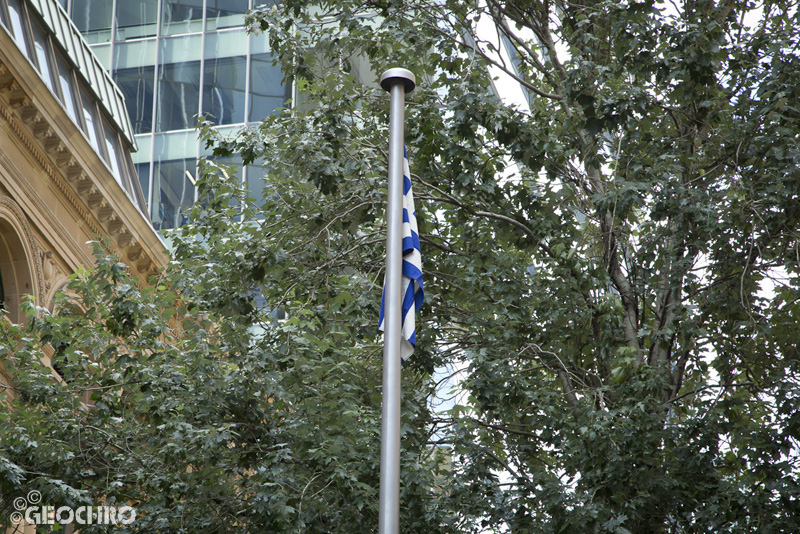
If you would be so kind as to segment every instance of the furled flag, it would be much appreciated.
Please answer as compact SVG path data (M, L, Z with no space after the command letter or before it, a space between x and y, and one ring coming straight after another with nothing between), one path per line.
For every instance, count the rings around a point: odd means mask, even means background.
M415 313L421 308L424 298L423 283L422 278L421 253L413 195L411 187L410 172L407 154L404 147L403 172L403 233L402 246L403 250L402 269L402 327L401 358L403 362L413 354L416 344ZM379 315L379 330L384 331L384 310L385 288Z

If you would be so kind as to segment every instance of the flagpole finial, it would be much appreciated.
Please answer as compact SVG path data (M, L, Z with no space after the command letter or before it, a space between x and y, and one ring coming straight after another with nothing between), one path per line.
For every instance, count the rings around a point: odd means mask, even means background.
M392 68L383 73L380 79L380 84L382 88L388 92L391 92L392 86L398 83L403 83L406 93L412 92L416 85L416 80L414 75L409 70L401 68Z

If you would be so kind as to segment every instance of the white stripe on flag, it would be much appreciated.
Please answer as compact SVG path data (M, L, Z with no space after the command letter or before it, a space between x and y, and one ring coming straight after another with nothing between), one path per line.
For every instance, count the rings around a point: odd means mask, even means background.
M403 174L403 237L402 284L401 293L403 297L402 306L402 327L401 358L403 362L413 354L416 344L415 314L421 308L424 298L422 275L421 254L417 223L410 177L410 172L407 154L404 147ZM379 330L384 331L384 309L385 287L382 299L379 320Z

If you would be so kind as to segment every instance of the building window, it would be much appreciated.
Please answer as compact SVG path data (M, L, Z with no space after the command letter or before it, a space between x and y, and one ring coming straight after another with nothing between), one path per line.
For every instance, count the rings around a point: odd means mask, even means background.
M135 171L139 179L143 194L145 199L149 199L150 171L150 165L149 160L148 162L138 163L135 164ZM149 205L149 202L146 202L146 205Z
M31 55L29 47L30 41L30 37L27 30L27 22L23 5L21 0L8 0L8 4L10 23L13 35L20 49L27 58L31 59Z
M77 28L84 36L89 43L109 42L111 35L112 11L112 2L105 0L72 0L72 7L70 15Z
M115 40L122 41L156 36L157 31L158 0L118 0L116 4L115 25L116 23L115 36Z
M190 130L184 132L156 135L153 142L153 159L151 195L151 215L155 229L169 229L179 227L187 221L185 213L195 200L196 166L196 159L198 144L196 131Z
M238 27L242 27L244 23L244 15L248 9L248 0L207 0L206 15L207 20L206 29L210 31L226 28Z
M244 122L244 112L246 97L246 57L226 57L206 59L203 80L203 115L209 115L214 124L231 124Z
M108 161L115 178L129 194L131 187L127 183L126 177L123 173L123 167L120 166L120 159L121 148L117 136L108 121L103 120L103 128L105 136L105 140L108 157Z
M153 66L115 70L115 81L125 97L127 112L131 120L134 133L139 134L152 132L153 95L155 70Z
M102 155L101 149L98 140L98 122L97 111L93 102L85 92L81 90L81 98L84 122L85 126L85 132L91 145L98 153Z
M2 289L2 308L6 311L8 319L13 323L18 323L25 319L19 308L24 296L28 294L35 294L25 246L20 238L20 234L14 223L7 219L0 217L0 277Z
M161 17L162 31L162 35L171 35L191 33L196 33L202 31L203 6L203 0L163 0Z
M0 24L7 29L10 29L9 22L8 14L6 11L6 7L2 1L0 1Z
M157 131L177 130L194 128L199 105L200 61L193 61L184 63L160 65L158 78Z
M196 124L196 117L199 112L199 103L201 79L201 69L200 56L202 52L201 35L159 40L159 62L157 80L157 111L155 129L159 131L193 129Z
M94 50L101 52L111 51L112 75L125 99L125 106L141 151L133 156L145 196L150 199L150 214L156 228L172 228L182 224L184 210L194 201L194 176L198 146L195 128L200 114L219 126L235 128L244 124L258 122L283 107L291 96L291 84L284 85L280 68L272 65L274 56L269 49L268 35L247 35L242 27L245 13L255 4L272 4L275 0L255 2L248 0L72 0L67 2L81 30L90 37ZM262 171L256 167L241 170L254 198L260 201L263 184L257 176ZM97 135L98 151L112 151L101 131ZM93 5L104 2L103 9L93 13Z
M167 161L160 161L155 164L154 179L154 190L152 211L154 227L159 230L170 229L180 227L188 221L186 211L193 205L195 198L195 185L196 159L190 159Z
M251 56L250 77L250 89L249 93L250 101L248 117L248 122L257 122L262 120L279 108L283 107L290 96L287 92L291 86L282 84L282 74L279 66L272 64L274 57L271 53L262 53Z
M57 95L57 86L53 78L54 72L50 55L50 46L47 37L37 23L33 23L32 26L34 45L39 71L44 82L53 93Z
M75 99L74 82L72 77L72 73L65 61L60 55L56 55L56 59L59 81L61 92L62 103L71 119L80 127L80 123L78 117Z

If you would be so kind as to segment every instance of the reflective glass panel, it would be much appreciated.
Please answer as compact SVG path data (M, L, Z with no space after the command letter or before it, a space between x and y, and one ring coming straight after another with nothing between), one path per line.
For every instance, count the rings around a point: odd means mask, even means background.
M9 24L8 16L5 10L5 8L2 2L0 2L0 22L5 28L9 28ZM0 298L0 308L2 305L2 301ZM0 293L2 289L0 282Z
M187 220L185 212L194 202L195 187L192 181L194 177L196 159L190 159L161 161L155 162L153 181L154 191L151 210L154 227L158 230L176 228L183 225Z
M53 71L50 56L49 42L42 29L36 23L32 23L32 28L34 40L34 46L39 70L43 80L50 90L57 94L56 86L53 77Z
M163 35L171 35L187 33L193 33L202 31L202 10L203 0L163 0L161 17L162 31Z
M243 14L247 12L248 8L248 0L207 0L206 14L207 20L207 29L211 30L234 27L242 27L244 24L244 18Z
M153 173L151 197L151 215L156 229L166 229L178 227L187 220L183 213L194 201L196 168L196 157L198 148L197 133L193 130L184 132L156 135L153 144Z
M126 184L126 175L124 175L120 166L120 155L121 151L119 141L116 134L108 122L104 120L102 122L104 133L106 148L108 156L108 162L115 178L130 195L132 193L129 184Z
M155 36L157 28L157 10L158 0L118 0L117 2L115 19L116 23L116 39L121 41Z
M203 115L211 115L210 119L216 124L230 124L244 122L244 111L246 96L246 57L228 57L208 59L205 62L205 68L203 82Z
M74 84L71 70L63 59L57 55L56 60L61 91L62 102L68 114L76 124L80 125L77 113L74 92Z
M70 13L72 20L84 36L88 43L106 42L111 40L112 6L112 2L105 0L72 0L71 13Z
M152 159L156 161L163 160L173 160L193 158L197 158L198 150L198 140L196 131L192 130L191 131L175 132L155 135L153 146L153 155ZM137 154L137 161L145 161L145 158L139 159ZM143 139L147 136L140 136L136 139ZM139 143L144 145L147 141Z
M31 58L30 52L28 47L30 40L26 29L25 16L22 4L20 0L8 0L9 15L12 32L18 44L20 49L26 57Z
M158 78L157 131L165 131L191 128L195 126L199 103L199 93L200 61L162 65L159 68Z
M250 77L250 90L249 94L250 102L248 117L249 122L260 121L277 109L283 106L290 96L288 92L290 88L282 86L282 74L279 66L272 66L273 55L269 53L262 53L251 56Z
M150 179L149 175L150 171L150 163L148 162L134 164L136 171L145 199L149 199L149 191Z
M222 32L210 32L206 34L204 53L205 58L241 56L247 54L248 44L248 38L247 33L243 30L229 30Z
M133 163L129 152L123 150L122 154L124 161L124 165L128 172L130 182L133 192L134 203L138 206L142 214L146 215L147 219L150 219L148 208L148 204L138 176L138 172L136 167Z
M139 180L140 186L143 191L145 201L143 210L150 218L150 213L147 207L151 204L150 198L151 184L150 172L151 167L153 136L148 134L136 136L136 142L138 147L138 151L134 153L129 153L131 161Z
M85 131L90 143L95 149L99 153L103 156L100 146L98 142L97 123L97 113L96 108L93 102L84 91L81 91L81 100L85 127Z
M135 134L148 133L152 131L154 77L155 70L153 66L136 68L120 69L115 71L115 82L123 93L128 114Z
M156 131L163 131L194 128L199 111L200 75L201 36L184 37L159 40L159 65L157 73Z
M136 135L135 139L138 149L136 152L130 153L132 159L135 164L152 161L152 152L153 136L149 134L145 134L143 135Z
M147 39L138 41L122 43L115 43L114 50L114 59L113 70L137 67L144 66L154 66L156 61L157 43L157 39Z

